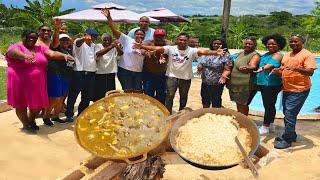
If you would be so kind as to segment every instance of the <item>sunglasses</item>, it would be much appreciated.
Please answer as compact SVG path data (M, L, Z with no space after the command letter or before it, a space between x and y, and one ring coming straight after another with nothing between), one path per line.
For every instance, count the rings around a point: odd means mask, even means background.
M33 36L31 37L26 37L26 40L29 41L37 41L38 37L37 36Z
M49 29L40 29L41 32L49 32L50 34L51 30Z

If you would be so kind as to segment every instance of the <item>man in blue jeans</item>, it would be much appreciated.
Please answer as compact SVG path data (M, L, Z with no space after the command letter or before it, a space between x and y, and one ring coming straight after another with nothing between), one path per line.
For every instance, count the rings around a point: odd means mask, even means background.
M143 77L143 89L144 93L150 96L155 98L163 104L165 104L166 92L166 78L165 74L167 65L166 63L160 64L160 58L163 58L167 59L169 57L165 54L163 54L156 52L148 51L150 52L146 52L145 59L144 58ZM154 36L153 40L148 40L143 42L143 44L148 45L161 46L168 45L168 43L165 38L166 38L166 31L163 29L155 29L154 34Z
M314 56L311 52L303 48L303 46L305 39L300 35L296 34L291 36L289 40L290 47L292 51L285 54L282 60L282 64L280 68L276 68L272 70L272 73L281 74L282 79L283 83L283 98L282 102L283 106L284 120L285 129L281 137L275 138L275 143L274 147L278 149L285 149L291 146L291 143L296 141L297 135L295 129L297 117L304 103L308 96L311 86L311 81L310 76L313 76L314 71L317 67Z
M85 35L81 38L76 39L73 47L73 51L75 59L75 66L73 74L71 87L68 95L67 104L67 109L65 113L68 122L72 122L74 114L74 105L79 94L81 91L81 101L78 108L78 115L86 108L88 107L92 98L94 87L95 78L96 64L94 52L95 45L94 42L99 34L93 29L89 28L85 31Z

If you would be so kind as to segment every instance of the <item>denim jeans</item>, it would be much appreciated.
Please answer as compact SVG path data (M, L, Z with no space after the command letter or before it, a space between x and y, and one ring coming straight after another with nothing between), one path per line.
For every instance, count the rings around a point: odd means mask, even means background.
M166 78L165 74L156 74L148 72L143 72L143 89L144 93L152 97L153 97L159 101L163 104L165 104L166 92Z
M166 86L167 84L167 92L165 104L170 113L171 114L172 114L173 100L176 92L179 87L180 103L179 110L181 110L186 107L188 96L188 92L190 88L191 83L191 79L189 80L180 79L172 77L167 77Z
M118 71L117 75L123 90L133 90L142 91L142 72L135 72L124 69L120 67L118 67Z
M68 117L73 117L74 113L74 106L77 98L80 92L81 92L81 100L78 109L78 115L86 108L89 106L93 94L95 81L95 72L74 71L72 79L71 87L68 95L67 102L67 109L65 115Z
M259 88L261 92L263 102L264 110L265 108L264 119L264 124L269 125L274 122L274 120L276 113L276 109L275 105L277 100L277 97L282 88L281 84L280 86L259 86Z
M297 119L297 117L304 103L308 96L310 90L307 90L307 91L295 93L291 92L283 92L283 98L282 102L283 106L283 112L285 116L284 118L285 130L282 136L283 139L290 143L295 140L297 136L295 131L295 127Z
M222 106L222 98L221 98L223 91L224 87L225 86L221 84L213 85L208 85L204 83L202 83L201 86L201 90L202 104L210 107L211 103L212 105L212 107L219 108Z

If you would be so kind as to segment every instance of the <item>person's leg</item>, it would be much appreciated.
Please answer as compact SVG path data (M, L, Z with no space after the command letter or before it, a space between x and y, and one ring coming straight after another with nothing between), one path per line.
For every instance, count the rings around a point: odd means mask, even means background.
M209 87L211 87L209 93L210 91L210 98L212 103L212 107L217 108L221 108L222 106L222 98L221 98L223 91L224 85L219 84L217 85L213 85Z
M123 90L125 91L128 90L133 89L132 75L132 74L129 73L131 72L120 67L118 67L118 71L117 75Z
M237 111L247 116L249 111L249 106L247 105L245 105L237 103L236 102L237 106Z
M296 140L297 134L296 136L295 128L297 119L297 115L298 115L307 97L308 97L309 91L304 91L306 92L296 93L283 92L283 99L284 107L283 105L284 110L283 110L285 117L284 116L285 125L285 129L284 133L282 137L286 142L290 143Z
M96 74L95 76L95 80L94 91L92 100L95 101L96 101L106 96L105 95L105 94L107 90L107 74Z
M203 108L209 108L211 103L210 99L209 85L208 85L204 83L202 83L201 86L201 95Z
M67 108L65 114L67 118L68 121L73 121L72 119L74 115L74 106L77 98L80 92L83 82L83 78L81 74L81 72L76 72L76 70L73 74L73 76L70 89L69 88L69 93L67 99Z
M166 92L166 77L163 73L162 75L157 75L157 80L154 85L156 89L155 88L156 94L156 99L160 101L163 104L165 104Z
M178 84L180 99L180 105L179 110L181 110L185 108L187 103L188 97L188 93L190 88L191 82L191 78L190 80L186 80L180 79L178 80Z
M138 91L141 92L142 92L142 86L143 74L140 72L132 72L133 84L133 89Z
M95 78L95 73L93 72L87 72L86 74L85 72L84 78L83 85L81 89L81 100L78 108L78 112L77 116L79 116L83 110L87 108L89 105L92 98L93 92L94 92Z
M167 77L166 85L167 87L167 93L166 98L165 105L169 111L170 113L171 114L172 114L173 100L178 87L178 79L176 78L171 77Z
M106 92L108 91L115 90L116 88L115 77L115 73L110 73L106 75L107 81L106 79L107 83L106 88Z
M27 108L16 108L15 110L16 114L20 121L23 125L23 127L27 127L29 124L27 123L29 123L28 119Z
M29 109L28 117L28 121L30 124L35 123L35 120L38 114L40 113L41 109Z
M270 125L270 123L273 123L276 114L276 110L275 106L277 99L278 94L281 90L281 86L261 86L261 94L262 96L263 104L265 111L264 116L264 120L263 125L267 127L271 126Z
M144 93L152 97L156 96L155 95L155 89L154 85L156 80L152 73L147 72L143 72L143 89Z

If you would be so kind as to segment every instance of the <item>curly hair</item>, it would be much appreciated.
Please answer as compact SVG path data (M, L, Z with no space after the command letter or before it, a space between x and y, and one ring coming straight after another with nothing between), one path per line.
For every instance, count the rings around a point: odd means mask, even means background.
M267 45L268 40L272 39L279 45L279 49L282 50L286 45L286 39L282 36L278 34L271 34L273 35L268 35L263 37L262 40L262 42L266 47Z

